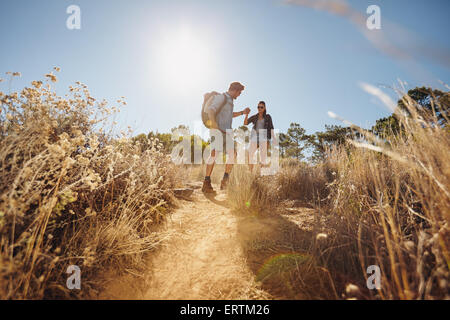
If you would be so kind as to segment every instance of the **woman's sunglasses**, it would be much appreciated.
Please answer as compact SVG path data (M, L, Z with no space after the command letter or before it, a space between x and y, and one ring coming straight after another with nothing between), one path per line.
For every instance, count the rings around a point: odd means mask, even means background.
M259 106L256 108L260 109L264 109L264 106Z

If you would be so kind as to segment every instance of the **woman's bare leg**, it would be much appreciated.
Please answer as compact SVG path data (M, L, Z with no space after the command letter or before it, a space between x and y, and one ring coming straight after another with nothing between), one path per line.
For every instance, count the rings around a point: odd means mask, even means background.
M260 154L262 167L266 167L267 165L266 161L267 159L268 145L268 141L264 141L260 142Z
M256 158L254 161L254 157L257 149L257 143L255 142L250 142L249 153L249 161L248 161L250 173L251 172L253 171L254 164L256 164Z

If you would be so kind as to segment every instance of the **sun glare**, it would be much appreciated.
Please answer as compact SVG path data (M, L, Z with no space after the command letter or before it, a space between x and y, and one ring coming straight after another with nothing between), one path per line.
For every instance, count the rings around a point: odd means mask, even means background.
M186 91L198 88L202 86L208 78L210 69L210 58L207 46L201 40L199 36L187 29L183 29L176 33L170 37L165 38L162 42L160 49L160 65L162 77L172 90L181 91Z

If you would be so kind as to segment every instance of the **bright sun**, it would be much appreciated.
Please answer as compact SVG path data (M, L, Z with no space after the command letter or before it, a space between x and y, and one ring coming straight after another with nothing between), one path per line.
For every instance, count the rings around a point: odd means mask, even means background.
M181 91L187 91L198 88L205 84L210 71L210 56L206 46L197 35L192 34L188 29L182 29L177 33L175 33L172 37L168 37L163 40L160 49L160 63L161 73L166 83L172 90Z

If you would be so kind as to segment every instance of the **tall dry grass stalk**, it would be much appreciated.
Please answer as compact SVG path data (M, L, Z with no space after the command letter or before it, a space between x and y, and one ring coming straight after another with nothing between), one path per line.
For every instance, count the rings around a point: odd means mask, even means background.
M0 121L0 299L33 299L95 296L103 282L102 274L108 270L138 274L145 266L145 253L156 246L160 239L153 227L164 218L173 201L170 189L177 184L176 169L165 154L160 153L157 141L153 141L153 148L145 151L125 137L113 138L104 132L109 118L118 108L108 108L106 101L97 102L90 94L86 86L78 82L67 97L57 97L50 84L57 81L56 76L51 72L45 81L34 81L31 87L24 88L20 93L0 93L1 112ZM69 265L79 265L82 275L82 290L68 290L66 286L66 270Z

